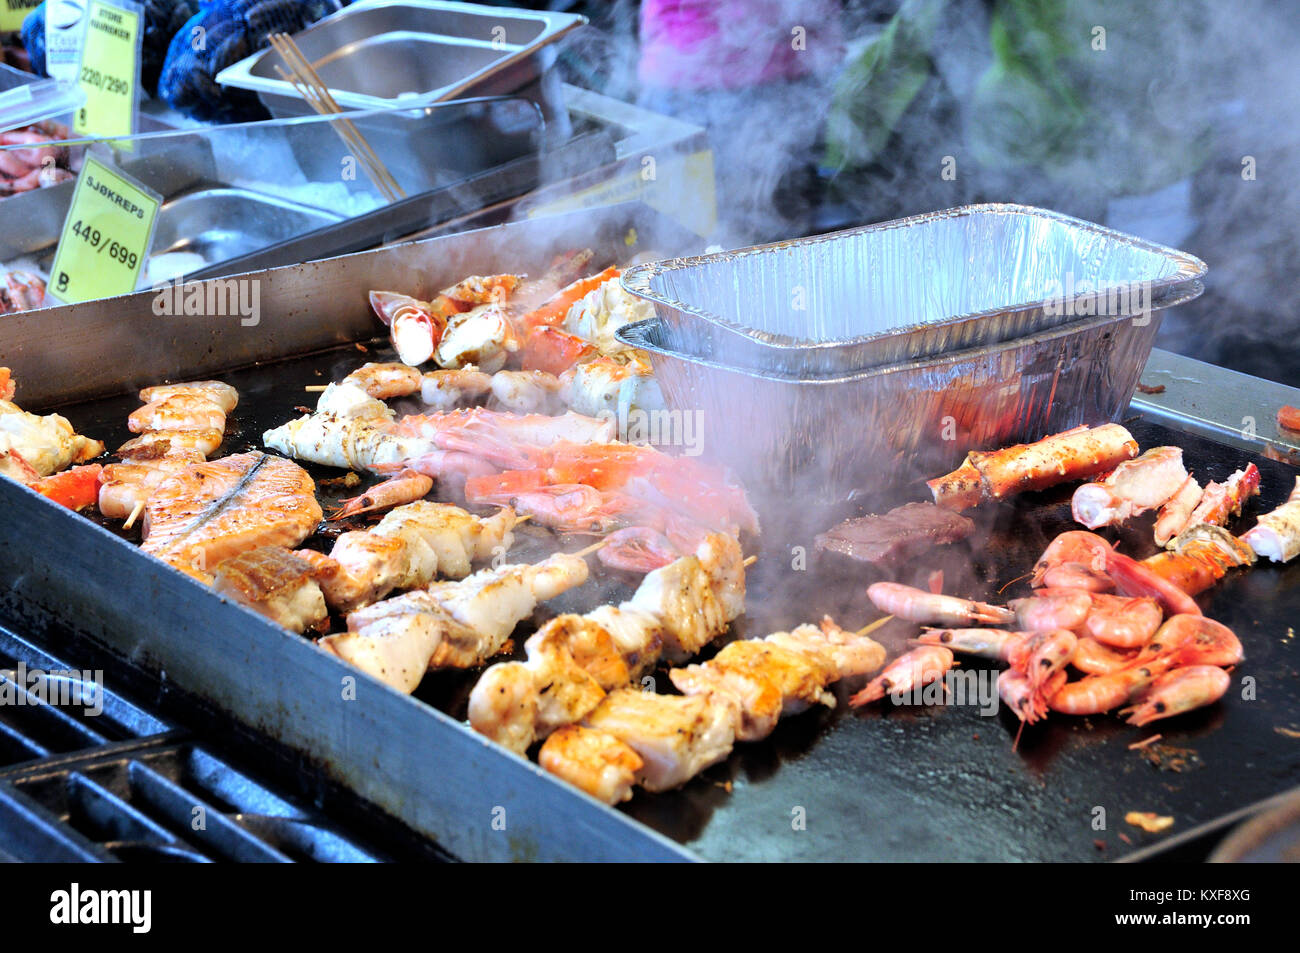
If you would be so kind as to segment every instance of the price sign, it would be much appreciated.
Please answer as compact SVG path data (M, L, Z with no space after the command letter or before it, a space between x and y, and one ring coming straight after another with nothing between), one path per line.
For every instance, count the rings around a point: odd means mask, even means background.
M84 105L76 112L74 123L75 132L98 137L126 137L135 132L138 99L142 17L139 7L132 3L111 3L106 0L91 0L88 8L78 81L86 97Z
M66 303L75 303L129 293L135 290L149 249L161 197L123 173L107 165L88 152L78 179L51 270L47 293Z
M0 0L0 33L7 32L16 32L21 30L22 24L27 15L40 4L41 0Z

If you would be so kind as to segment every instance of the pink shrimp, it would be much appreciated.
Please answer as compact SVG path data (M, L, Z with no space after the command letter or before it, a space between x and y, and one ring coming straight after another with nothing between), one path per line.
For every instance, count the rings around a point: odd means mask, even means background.
M883 698L888 694L902 694L914 688L921 688L943 677L955 662L952 652L940 646L925 645L908 652L894 660L881 673L850 699L850 707L860 707Z
M1136 699L1136 704L1120 712L1121 716L1127 715L1128 724L1139 726L1211 704L1221 699L1231 685L1231 678L1222 668L1212 665L1195 665L1175 669L1154 680Z
M999 675L998 684L999 697L1017 716L1023 724L1033 724L1047 716L1049 710L1046 700L1065 684L1066 676L1065 671L1058 671L1049 678L1042 691L1035 691L1028 677L1018 669L1007 669Z
M1087 619L1093 603L1090 592L1082 590L1058 589L1038 589L1033 596L1010 601L1009 606L1014 611L1020 628L1036 632L1051 631L1059 629L1075 630L1081 627Z
M530 515L540 524L562 532L577 533L606 534L617 528L621 521L619 516L625 509L623 501L582 484L560 484L517 494L513 499L515 509L522 514Z
M1107 567L1107 557L1112 548L1108 542L1094 533L1076 530L1063 532L1052 541L1034 566L1032 584L1036 588L1049 584L1045 576L1054 569L1068 567L1073 573L1082 573L1092 576L1105 576Z
M1137 659L1137 652L1132 651L1126 652L1116 650L1088 636L1078 637L1076 648L1070 663L1077 669L1089 675L1106 675L1132 665Z
M341 506L335 509L327 518L332 521L408 503L421 499L429 493L433 486L433 479L413 470L402 470L398 475L374 486L361 495L341 501Z
M1139 655L1139 662L1160 658L1170 659L1175 666L1204 665L1231 666L1244 660L1244 651L1239 639L1229 628L1214 620L1197 615L1176 615L1169 618L1160 628Z
M1011 653L1009 660L1012 667L1021 671L1027 676L1031 687L1035 692L1041 692L1054 675L1068 664L1076 649L1077 637L1067 630L1062 629L1054 631L1035 633L1018 645Z
M602 564L617 570L641 573L647 573L667 565L682 555L664 535L647 527L635 526L619 530L609 535L605 546L597 551L597 558Z
M914 640L922 645L940 645L954 652L992 660L1009 661L1011 654L1017 646L1033 633L984 628L929 628Z
M1004 625L1015 620L1015 613L1006 608L934 593L897 583L879 582L870 586L867 591L868 596L876 607L885 612L909 621L946 626L957 626L981 624Z
M1124 649L1138 648L1149 642L1159 628L1164 618L1162 610L1155 599L1146 597L1130 597L1093 593L1091 609L1081 631L1097 641L1113 648Z
M1072 715L1091 715L1103 713L1124 704L1140 689L1173 666L1166 660L1156 660L1149 664L1125 668L1109 674L1088 676L1078 681L1066 683L1047 699L1049 707L1055 711Z

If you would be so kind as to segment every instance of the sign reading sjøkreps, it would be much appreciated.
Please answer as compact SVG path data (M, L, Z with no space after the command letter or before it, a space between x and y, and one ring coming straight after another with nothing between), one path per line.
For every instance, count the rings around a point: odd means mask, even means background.
M48 294L66 303L76 303L129 293L135 290L149 249L161 197L123 173L87 153L78 179L51 270Z
M75 113L74 128L78 133L102 137L131 136L135 131L139 86L139 68L142 16L134 3L103 0L90 0L77 82L85 93L85 103Z

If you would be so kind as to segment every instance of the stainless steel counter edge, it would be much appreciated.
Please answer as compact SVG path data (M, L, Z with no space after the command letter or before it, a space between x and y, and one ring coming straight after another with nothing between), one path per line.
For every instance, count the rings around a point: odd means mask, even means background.
M1300 433L1286 431L1277 426L1277 410L1284 405L1300 406L1300 389L1233 371L1157 348L1152 352L1141 378L1142 386L1165 388L1159 393L1136 393L1131 403L1132 409L1177 429L1199 434L1228 445L1255 451L1272 447L1278 456L1292 456L1291 463L1300 462Z

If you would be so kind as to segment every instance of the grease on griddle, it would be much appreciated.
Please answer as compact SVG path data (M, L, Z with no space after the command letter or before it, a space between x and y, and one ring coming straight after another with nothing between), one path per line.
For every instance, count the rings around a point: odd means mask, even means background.
M1142 758L1158 770L1181 773L1205 767L1204 763L1195 749L1178 747L1164 744L1152 744L1136 750Z

